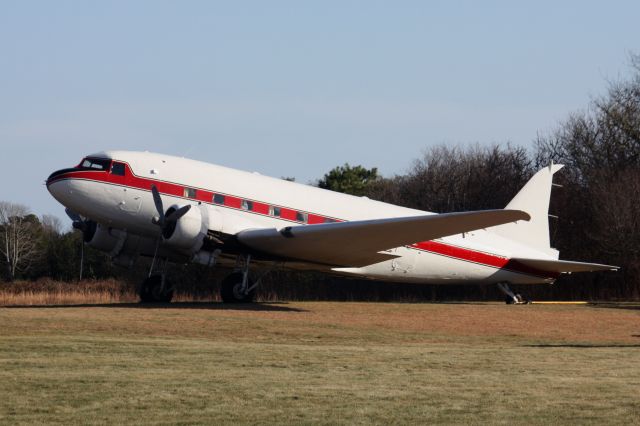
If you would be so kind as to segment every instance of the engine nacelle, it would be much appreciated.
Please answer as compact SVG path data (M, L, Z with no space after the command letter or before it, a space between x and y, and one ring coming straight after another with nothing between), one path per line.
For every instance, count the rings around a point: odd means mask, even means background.
M87 232L84 233L85 242L92 247L107 253L113 256L120 252L126 239L126 232L122 230L111 228L95 222L89 222Z
M204 239L207 233L207 226L204 222L201 209L193 205L192 208L182 217L165 228L163 232L164 245L178 250L186 254L192 255L198 251L202 247ZM170 216L170 214L181 207L177 205L173 205L166 211L166 216Z

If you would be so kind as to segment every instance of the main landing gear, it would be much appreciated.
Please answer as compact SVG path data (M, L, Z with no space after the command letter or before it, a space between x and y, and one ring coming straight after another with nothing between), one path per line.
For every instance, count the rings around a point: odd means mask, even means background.
M261 283L262 277L255 281L251 280L249 276L249 268L251 260L251 255L245 256L238 256L237 261L236 270L225 278L222 282L220 292L221 298L224 303L250 303L255 301L256 291L257 286Z
M221 284L220 292L221 298L224 303L252 303L255 299L256 289L254 284L250 279L241 272L235 272L225 277Z
M164 274L157 274L147 277L140 286L139 295L141 303L170 303L173 297L174 291L172 286L168 283Z
M148 277L141 283L139 290L140 303L168 303L172 300L174 293L173 285L166 279L166 271L168 263L168 259L160 260L157 265L155 257L154 257Z
M502 282L497 284L498 288L506 295L505 300L506 304L529 304L530 302L529 300L524 298L521 294L513 292L510 288L507 282Z
M249 268L251 260L251 255L245 256L238 256L236 268L234 272L229 275L222 281L220 290L221 298L224 303L250 303L255 300L256 290L264 275L254 281L249 276ZM164 259L156 264L154 257L149 275L141 284L139 290L140 303L168 303L172 300L174 293L173 285L166 279L166 271L168 260Z

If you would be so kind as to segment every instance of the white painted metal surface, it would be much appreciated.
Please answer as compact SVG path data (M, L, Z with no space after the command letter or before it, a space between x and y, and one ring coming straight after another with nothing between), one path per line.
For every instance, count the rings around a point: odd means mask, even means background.
M208 232L235 237L240 247L278 260L297 268L306 267L346 275L389 281L442 284L507 282L515 284L552 283L560 273L587 270L616 269L606 265L557 263L558 252L550 247L547 216L553 176L562 166L554 165L539 171L503 211L444 216L325 190L314 187L192 160L148 152L108 151L88 156L122 162L129 167L126 177L113 176L109 171L66 170L54 173L47 183L49 191L63 205L107 228L119 230L130 238L119 249L132 258L134 250L146 256L160 235L152 220L157 214L150 188L151 183L159 187L164 206L193 206L188 215L180 219L174 245L170 238L161 245L164 255L187 255L195 261L211 264L215 256L201 251L202 242L195 240ZM305 225L299 221L274 216L279 209L299 212L301 218L350 222ZM243 201L238 206L214 203L213 193ZM269 212L244 210L254 204L269 208ZM189 198L193 190L207 197Z

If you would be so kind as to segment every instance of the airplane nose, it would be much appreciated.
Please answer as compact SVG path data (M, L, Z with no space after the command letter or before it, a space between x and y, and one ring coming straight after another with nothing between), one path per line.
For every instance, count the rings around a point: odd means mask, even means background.
M75 170L73 169L62 169L53 172L49 176L46 181L47 190L51 193L51 195L59 201L62 202L61 199L65 190L66 185L65 184L64 175Z
M61 183L59 180L56 184L56 180L55 177L60 175L55 172L48 177L46 181L46 185L47 189L52 196L57 199L59 199L59 197L61 189Z
M46 181L46 185L48 186L50 185L56 180L64 174L74 169L62 169L60 170L54 171L54 172L50 174Z

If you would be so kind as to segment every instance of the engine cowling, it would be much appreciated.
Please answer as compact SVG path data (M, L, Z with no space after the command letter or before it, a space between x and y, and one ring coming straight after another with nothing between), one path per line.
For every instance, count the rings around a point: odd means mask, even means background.
M195 253L202 247L204 239L207 233L207 228L200 208L191 208L187 213L176 221L168 224L163 230L164 245L169 246L182 252L190 255ZM171 213L179 209L179 205L173 205L166 211L166 216L169 217Z
M112 256L116 254L121 250L126 238L126 232L118 229L108 227L98 223L90 222L89 225L88 232L84 233L85 242L92 247L111 254Z

